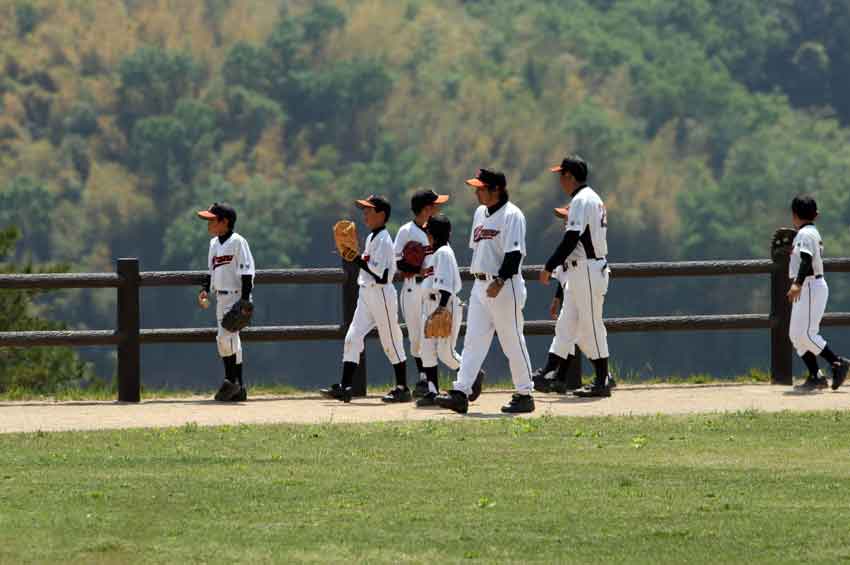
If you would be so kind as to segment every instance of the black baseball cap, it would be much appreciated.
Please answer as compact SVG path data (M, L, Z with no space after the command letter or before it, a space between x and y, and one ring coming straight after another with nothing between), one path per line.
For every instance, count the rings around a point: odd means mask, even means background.
M411 198L411 209L415 212L421 211L426 206L432 204L443 204L449 200L449 195L441 195L430 189L417 191Z
M492 188L500 186L506 189L507 185L506 176L501 172L496 172L481 168L478 171L474 178L466 180L466 184L477 188L486 187Z
M228 204L215 202L206 210L196 212L199 217L207 221L217 219L229 219L231 228L235 224L237 216L235 209Z
M385 197L376 195L371 195L365 199L360 199L355 201L358 207L363 208L372 208L379 212L385 212L388 220L391 210L391 206L389 202Z
M589 172L589 167L585 160L580 155L569 155L562 160L561 164L555 166L550 168L550 172L557 173L569 172L578 182L583 182L587 179Z

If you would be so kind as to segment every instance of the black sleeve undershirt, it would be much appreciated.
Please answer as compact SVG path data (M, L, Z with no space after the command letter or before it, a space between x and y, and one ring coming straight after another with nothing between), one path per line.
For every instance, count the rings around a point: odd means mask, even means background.
M519 272L519 268L522 258L522 251L516 250L505 254L502 264L498 272L499 279L507 280Z
M242 289L241 293L244 300L249 300L253 289L253 281L251 275L242 275L241 277Z
M365 260L363 260L362 256L358 256L354 261L360 268L364 270L370 275L374 278L377 284L387 284L389 269L385 269L382 276L377 275L369 269L368 264Z
M559 301L563 302L564 294L563 286L558 282L555 294L555 299L559 300Z
M451 295L452 294L447 291L443 290L439 290L441 296L440 301L440 307L444 307L447 305L449 298L450 300Z
M551 273L558 265L562 265L567 258L573 251L579 242L580 234L578 231L566 231L562 240L562 241L545 265L545 270Z
M810 276L814 274L812 263L813 257L809 254L802 251L800 255L801 261L800 268L799 268L797 276L794 282L799 285L801 285L807 276Z
M208 274L204 276L204 279L201 286L202 286L202 291L209 293L211 288L211 275Z

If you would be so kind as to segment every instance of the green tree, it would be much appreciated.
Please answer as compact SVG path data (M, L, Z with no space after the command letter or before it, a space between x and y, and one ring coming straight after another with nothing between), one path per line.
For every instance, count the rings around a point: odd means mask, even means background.
M63 387L90 380L94 376L91 367L80 360L74 351L68 348L55 348L38 347L34 348L0 348L0 394L17 389L41 393L52 393ZM33 301L40 291L0 290L0 331L40 331L65 329L64 324L48 320L39 315L39 309ZM14 247L20 233L13 226L0 230L0 273L62 272L68 269L60 265L43 265L38 267L28 264L20 268L10 261L14 255Z

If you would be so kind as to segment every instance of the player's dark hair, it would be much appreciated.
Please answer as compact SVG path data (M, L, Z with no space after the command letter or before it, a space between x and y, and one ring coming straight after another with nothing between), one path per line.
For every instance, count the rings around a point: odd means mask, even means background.
M818 214L817 204L814 198L809 195L797 195L792 201L791 206L791 210L799 219L807 221L814 221Z
M429 219L425 230L434 238L435 247L439 247L448 243L451 235L451 223L447 216L441 214L437 214Z
M577 182L582 183L586 182L589 174L589 167L587 163L580 155L572 154L563 159L561 166L561 175L568 171L574 178Z

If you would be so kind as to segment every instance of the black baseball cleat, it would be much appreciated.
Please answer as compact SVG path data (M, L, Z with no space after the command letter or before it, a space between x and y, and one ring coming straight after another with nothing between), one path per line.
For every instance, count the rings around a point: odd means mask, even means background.
M402 389L395 387L386 394L386 395L382 397L382 401L386 403L401 403L410 402L412 398L410 390L406 387Z
M617 383L612 375L609 374L607 377L607 384L609 389L613 389L617 387Z
M224 402L231 401L240 391L239 385L231 381L225 379L214 397L214 400Z
M351 387L344 387L337 383L335 383L327 388L320 389L320 394L324 397L341 401L345 403L351 402L352 396L352 391Z
M826 389L829 385L826 378L819 372L817 377L809 375L803 383L794 386L793 389L796 392L813 392L817 390Z
M468 412L469 401L467 395L460 391L454 389L439 395L435 399L435 403L440 407L452 410L458 413L465 414Z
M611 389L608 383L608 379L602 381L595 379L591 384L586 386L581 389L574 391L573 395L584 398L611 397Z
M551 382L555 380L554 377L556 371L545 371L545 368L539 368L533 372L531 376L535 391L544 392L551 392L550 388Z
M832 384L831 386L832 390L837 390L844 382L848 373L848 369L850 369L850 360L843 357L839 357L839 361L832 364Z
M417 399L416 403L416 407L422 408L423 407L428 407L437 406L436 400L437 394L430 391L423 396Z
M512 396L510 402L501 407L501 412L504 413L514 414L523 413L532 413L535 409L534 398L529 394L525 395L514 393Z
M231 402L243 402L247 400L247 391L245 387L241 386L238 393L231 398Z
M429 391L428 383L427 379L420 379L416 384L413 393L413 398L421 398L428 394L430 390Z
M469 394L468 400L472 402L478 399L482 391L484 379L486 378L486 374L483 370L479 370L477 377L472 386L470 396Z
M535 391L545 393L566 394L568 391L576 389L570 387L569 383L553 378L545 378L534 382Z

